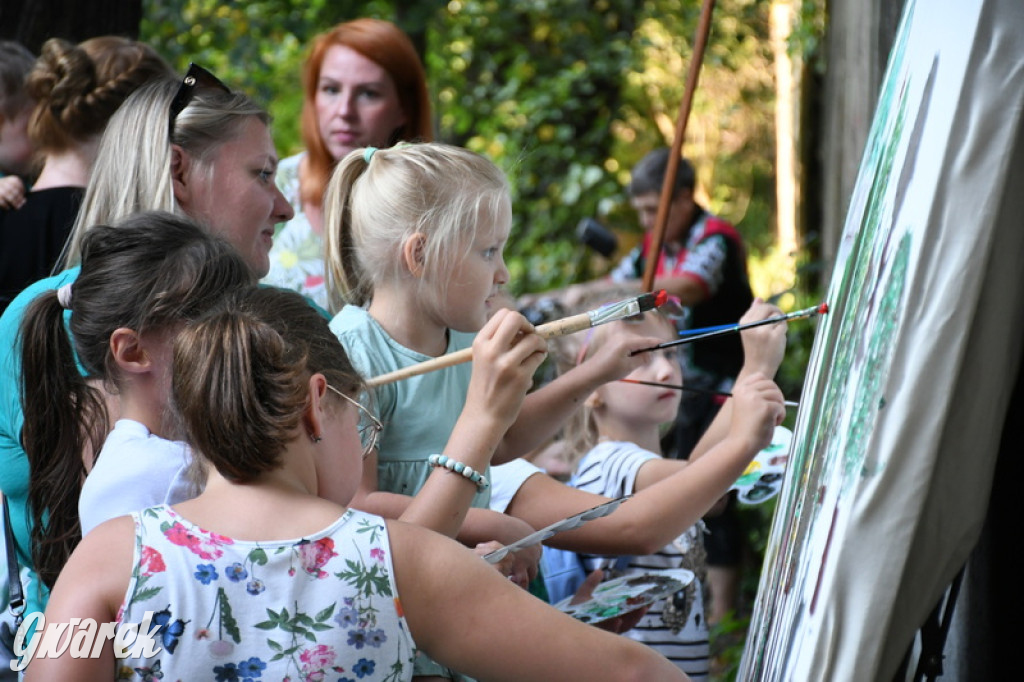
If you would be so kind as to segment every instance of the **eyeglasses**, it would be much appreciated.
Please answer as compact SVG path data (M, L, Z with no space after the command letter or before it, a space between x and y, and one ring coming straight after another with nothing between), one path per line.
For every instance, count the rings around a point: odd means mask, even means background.
M231 90L221 81L209 71L194 63L190 63L189 68L169 107L169 124L168 133L169 137L173 136L175 122L178 116L188 105L194 97L198 88L218 89L230 95Z
M355 406L361 415L359 431L360 440L363 444L362 458L365 459L376 447L379 435L383 429L382 423L364 406L349 396L329 384L328 388L346 401Z

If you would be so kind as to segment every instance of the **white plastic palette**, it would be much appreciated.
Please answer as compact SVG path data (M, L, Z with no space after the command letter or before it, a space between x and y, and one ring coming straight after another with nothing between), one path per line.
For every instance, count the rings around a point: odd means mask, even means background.
M629 499L630 495L626 495L581 512L554 523L524 537L517 541L486 554L483 558L490 563L496 563L500 561L509 553L540 543L559 532L575 529L584 524L585 522L611 514L623 501Z

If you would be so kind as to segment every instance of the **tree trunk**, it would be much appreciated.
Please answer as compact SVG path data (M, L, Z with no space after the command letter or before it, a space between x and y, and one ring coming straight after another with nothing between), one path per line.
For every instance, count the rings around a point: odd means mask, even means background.
M808 176L820 175L823 184L819 189L823 195L822 253L825 273L831 272L868 134L878 99L878 94L902 11L904 1L887 2L883 0L827 0L828 34L826 38L827 70L825 77L825 101L823 105L823 155L821 173L809 169Z
M797 199L794 132L796 123L794 73L794 66L788 51L788 42L793 20L791 0L773 0L770 14L771 40L775 69L776 104L775 109L776 141L776 192L777 216L776 247L786 266L786 271L795 274L797 253L799 248L796 224L796 209ZM791 278L786 284L791 287L794 283Z

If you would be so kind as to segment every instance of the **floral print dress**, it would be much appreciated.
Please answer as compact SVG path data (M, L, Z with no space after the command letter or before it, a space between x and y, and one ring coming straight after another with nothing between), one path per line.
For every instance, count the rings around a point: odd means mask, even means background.
M277 185L296 213L293 219L279 226L269 255L270 270L263 279L261 283L297 291L311 299L324 309L328 309L329 303L325 279L324 244L322 236L314 231L302 205L300 194L299 168L305 152L282 160L277 168Z
M279 542L237 541L199 528L165 505L134 513L136 532L135 568L117 624L118 631L145 622L148 611L157 655L143 659L138 648L117 663L119 680L174 680L230 682L296 681L367 682L411 680L415 646L403 615L394 580L388 537L383 518L349 509L335 523L311 537Z

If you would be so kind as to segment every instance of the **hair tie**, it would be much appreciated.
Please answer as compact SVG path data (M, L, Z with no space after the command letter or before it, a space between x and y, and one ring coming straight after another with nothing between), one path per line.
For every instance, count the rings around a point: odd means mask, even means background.
M367 164L369 164L374 154L377 150L377 148L372 146L364 149L364 159Z
M72 283L67 283L59 288L57 291L57 299L62 308L70 310L72 302Z

